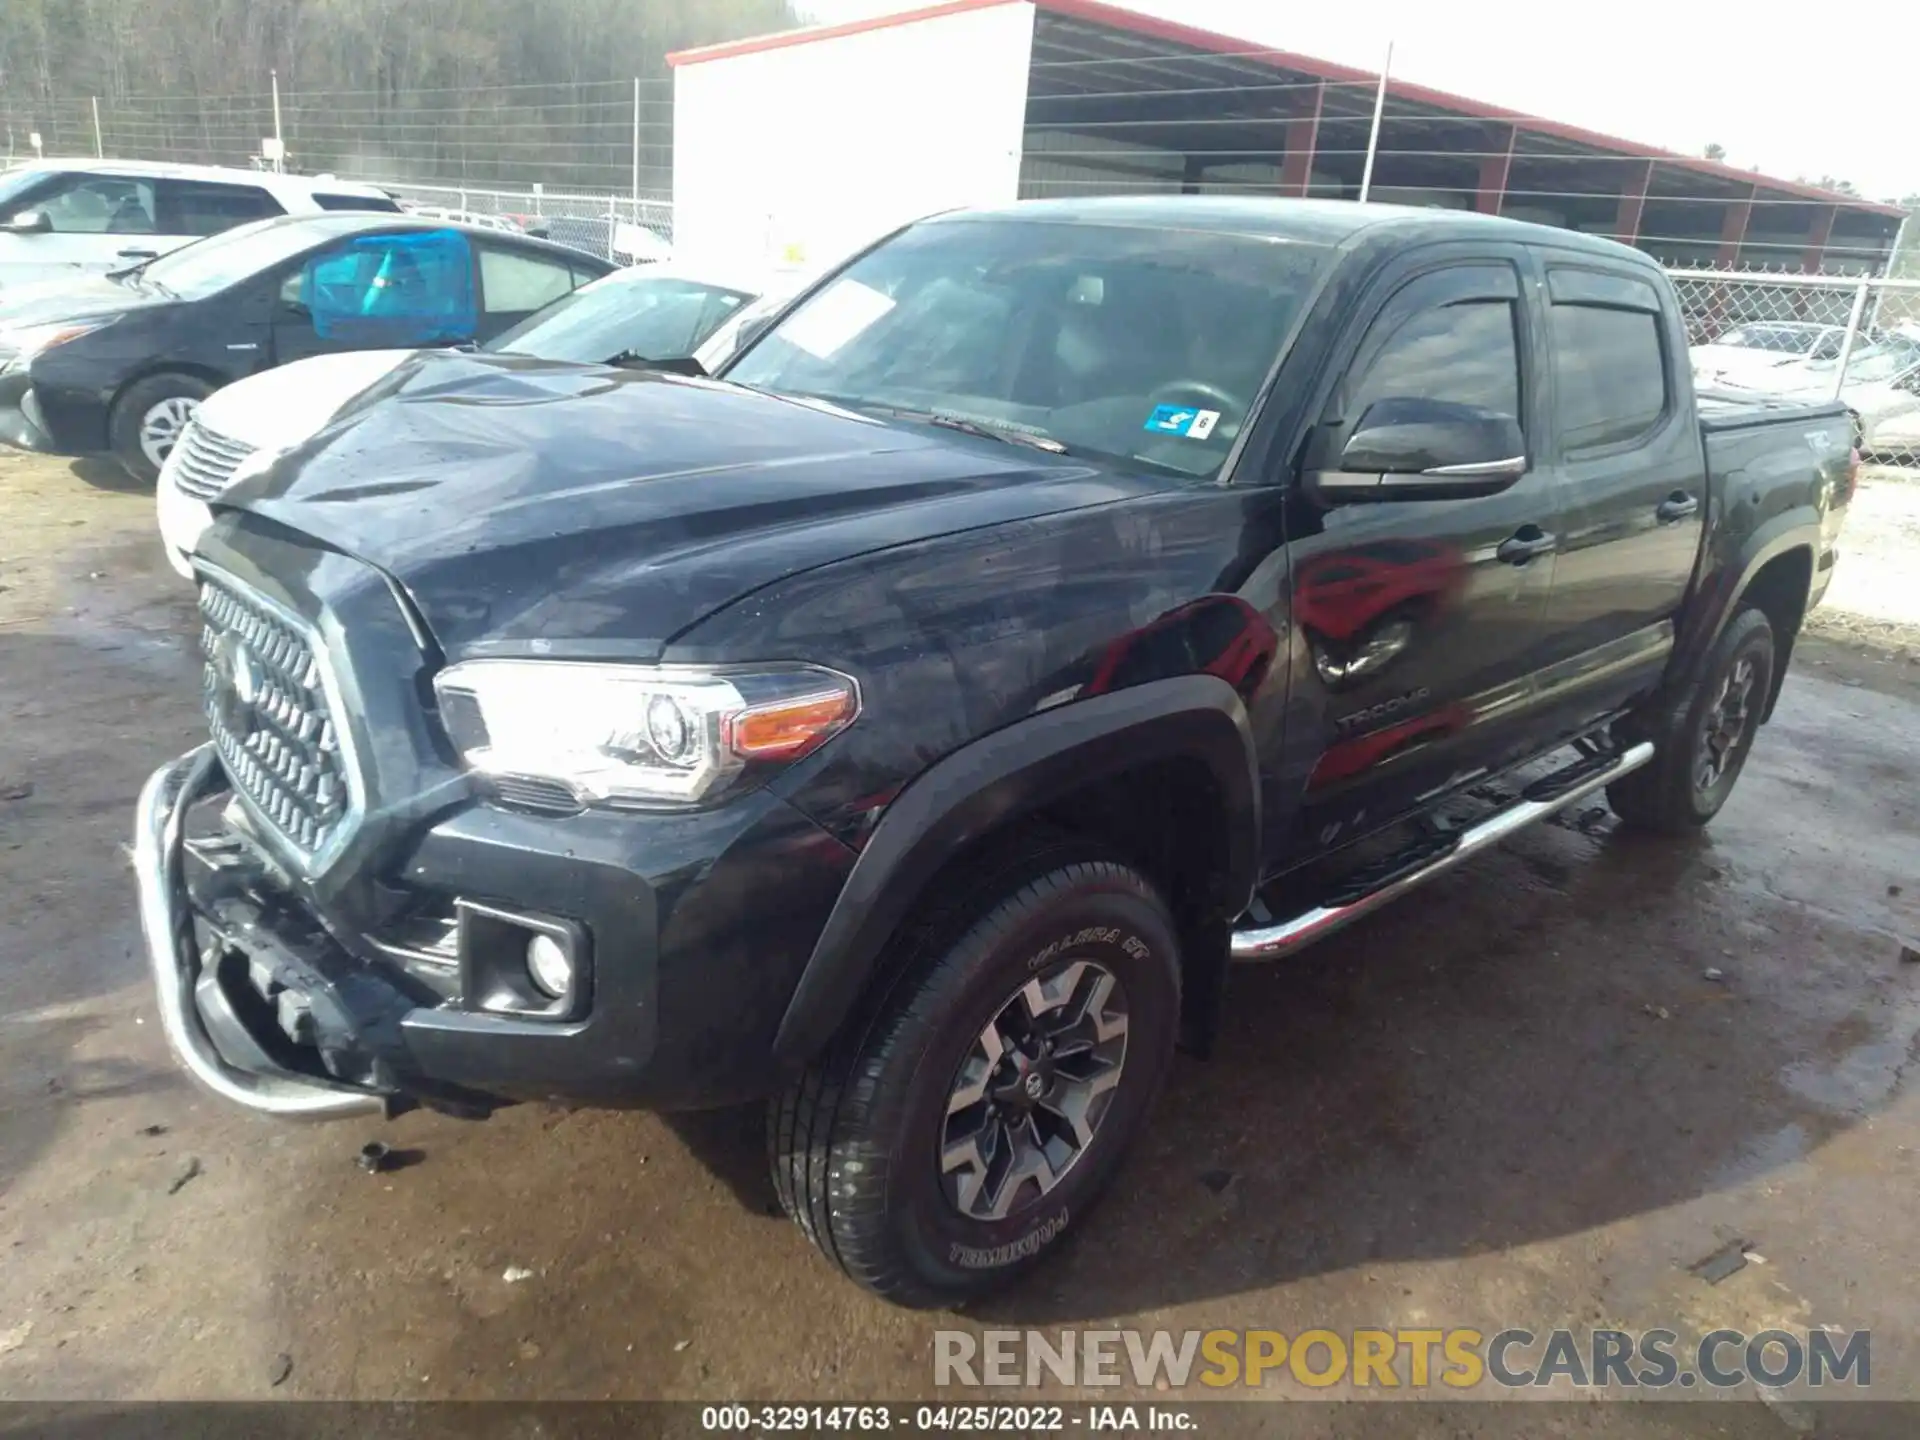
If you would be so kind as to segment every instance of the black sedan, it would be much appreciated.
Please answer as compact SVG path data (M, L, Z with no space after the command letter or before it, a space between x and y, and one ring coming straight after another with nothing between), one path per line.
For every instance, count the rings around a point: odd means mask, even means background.
M57 454L112 453L134 477L151 482L200 401L224 384L298 358L345 350L485 342L614 268L610 262L534 238L388 214L343 213L269 220L229 230L138 266L94 280L15 289L0 304L0 441Z

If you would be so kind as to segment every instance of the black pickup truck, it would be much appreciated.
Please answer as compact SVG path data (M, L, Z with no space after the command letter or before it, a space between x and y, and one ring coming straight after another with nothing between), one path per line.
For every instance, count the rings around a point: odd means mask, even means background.
M1840 407L1696 403L1674 291L1649 258L1610 242L1491 218L1340 204L1185 197L1037 203L933 218L892 234L791 303L714 377L442 352L406 361L291 453L263 459L222 494L196 555L210 742L156 772L138 803L139 896L167 1036L194 1075L237 1103L282 1116L345 1116L419 1103L472 1116L514 1099L679 1108L770 1097L770 1157L780 1196L807 1235L856 1282L901 1303L946 1303L1004 1282L1062 1240L1108 1183L1182 1046L1208 1050L1231 962L1285 956L1536 819L1600 792L1634 826L1685 832L1721 808L1776 697L1804 614L1826 587L1857 461Z

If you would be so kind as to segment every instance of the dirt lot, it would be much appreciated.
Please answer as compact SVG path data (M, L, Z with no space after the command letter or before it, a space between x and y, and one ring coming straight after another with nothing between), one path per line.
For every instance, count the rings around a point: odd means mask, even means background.
M1920 933L1920 652L1893 630L1838 626L1850 643L1810 642L1733 803L1704 839L1670 844L1564 826L1529 834L1290 967L1240 973L1219 1057L1183 1067L1116 1193L1071 1247L1025 1289L963 1318L908 1314L873 1304L829 1272L770 1206L757 1113L679 1118L522 1108L477 1125L417 1113L388 1124L279 1128L197 1094L169 1061L143 981L126 846L139 781L198 735L189 594L160 561L147 496L94 469L0 453L0 1391L11 1397L913 1397L930 1391L932 1331L957 1325L1234 1327L1385 1326L1872 1327L1874 1392L1920 1400L1920 1102L1909 1071L1920 1044L1920 965L1900 958ZM1610 1406L1592 1433L1804 1433L1806 1417L1779 1406L1699 1409L1682 1427ZM373 1137L415 1153L416 1164L374 1179L355 1169L354 1151ZM1753 1248L1747 1268L1712 1286L1685 1268L1733 1239ZM1912 593L1919 547L1867 589Z

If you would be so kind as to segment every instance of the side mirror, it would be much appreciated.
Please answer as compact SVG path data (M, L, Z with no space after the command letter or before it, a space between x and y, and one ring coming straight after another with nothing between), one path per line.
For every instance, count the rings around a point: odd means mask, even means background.
M16 213L10 217L1 228L6 233L21 235L53 233L54 228L51 218L45 211L29 210Z
M764 314L750 319L741 325L735 339L733 348L736 353L745 349L760 339L771 328L774 318L773 314Z
M1337 467L1310 474L1309 487L1322 501L1333 504L1387 500L1468 498L1496 493L1517 481L1528 469L1525 439L1515 417L1455 402L1389 397L1368 407L1341 452Z

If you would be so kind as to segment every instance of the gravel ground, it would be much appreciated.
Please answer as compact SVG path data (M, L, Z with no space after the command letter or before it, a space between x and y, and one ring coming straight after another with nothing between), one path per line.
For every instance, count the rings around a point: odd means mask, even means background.
M1900 958L1920 934L1920 668L1886 647L1881 624L1914 624L1916 486L1863 485L1823 632L1838 628L1847 645L1809 641L1734 800L1707 836L1679 844L1568 826L1530 832L1289 966L1240 974L1217 1058L1183 1064L1119 1187L1070 1248L1022 1289L962 1317L904 1313L872 1303L828 1271L769 1204L757 1113L673 1117L519 1108L477 1125L417 1112L387 1124L278 1127L198 1094L168 1059L143 978L125 845L139 781L198 736L190 597L158 556L150 500L99 468L0 454L0 1394L16 1398L902 1398L930 1393L932 1334L938 1328L1478 1326L1873 1327L1874 1393L1920 1400L1920 1231L1912 1222L1920 1168L1920 967ZM1447 1434L1796 1435L1816 1423L1786 1401L1769 1407L1607 1405L1509 1430L1450 1411ZM1348 1422L1289 1406L1295 1433L1431 1433L1412 1421ZM1756 1258L1714 1286L1686 1267L1738 1239ZM355 1150L378 1137L418 1162L377 1178L355 1169ZM1860 1407L1819 1434L1915 1433Z
M1843 551L1828 592L1809 627L1816 634L1893 654L1897 658L1920 657L1920 468L1897 469L1883 466L1866 468L1845 524Z

